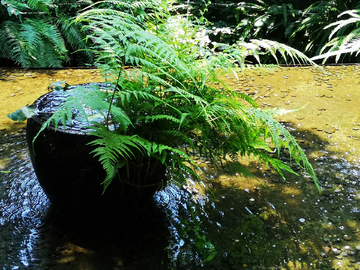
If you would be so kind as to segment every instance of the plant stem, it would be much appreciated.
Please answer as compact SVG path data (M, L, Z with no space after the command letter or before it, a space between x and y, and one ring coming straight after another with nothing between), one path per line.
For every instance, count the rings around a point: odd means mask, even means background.
M119 74L117 78L116 85L115 83L115 88L111 97L111 98L108 111L107 113L106 122L107 129L110 130L109 127L110 113L113 102L115 95L117 86L119 86L119 83L123 68L125 64L125 59L127 48L128 47L126 47L122 61L122 64L120 68Z

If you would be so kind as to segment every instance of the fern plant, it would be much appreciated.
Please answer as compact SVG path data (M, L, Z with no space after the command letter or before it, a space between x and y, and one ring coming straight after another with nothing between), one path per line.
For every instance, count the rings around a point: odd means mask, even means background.
M0 57L9 59L23 67L60 67L76 56L84 62L89 63L93 62L93 56L89 50L89 46L85 41L85 32L81 31L82 24L75 25L70 23L71 18L75 15L77 11L83 7L81 3L72 2L61 0L51 1L53 0L3 0L0 4L0 42ZM86 6L92 1L83 2ZM75 53L76 50L80 50L83 52ZM81 61L76 61L81 64Z
M345 0L335 0L331 1L318 1L308 7L302 15L301 21L291 36L295 40L306 38L306 46L304 51L309 55L314 57L320 54L328 44L329 38L332 34L332 29L327 26L337 22L340 14L348 10L359 9L360 5L359 1Z
M317 184L315 174L303 151L288 131L272 118L271 114L259 109L255 101L246 95L235 92L218 78L219 68L228 68L234 60L222 54L220 61L215 57L199 57L198 50L184 54L180 43L176 44L172 38L166 39L166 34L161 34L161 28L157 28L158 36L139 26L133 16L125 12L113 10L92 9L85 11L77 17L76 21L84 23L94 45L93 52L106 80L113 85L114 91L104 91L100 89L88 90L80 87L44 125L43 129L52 124L57 127L59 121L70 124L75 112L82 117L88 118L82 106L96 110L103 118L103 123L92 123L89 119L89 133L97 138L91 143L95 148L93 154L97 156L107 174L104 184L104 190L108 188L114 178L140 186L150 184L145 180L153 178L154 166L165 166L170 179L182 186L190 174L200 181L197 171L198 167L194 160L194 156L203 155L215 166L227 166L231 171L251 175L238 161L239 156L255 156L261 161L271 165L283 176L283 170L295 173L290 167L271 155L273 147L279 152L281 147L289 148L293 161L304 167ZM131 170L132 166L142 173L140 179ZM258 45L264 48L270 44L264 41ZM150 160L155 160L156 164L150 165ZM222 87L216 87L213 83L219 83ZM129 64L133 69L125 69Z
M301 14L299 10L295 9L292 4L274 0L269 5L263 1L259 0L254 3L255 4L241 2L237 8L237 17L243 19L237 24L237 29L243 32L243 37L252 38L256 38L260 37L263 38L270 37L280 42L285 41L293 31ZM248 10L251 15L251 22L249 25L249 17L247 16Z
M348 18L337 21L326 26L325 29L333 29L328 38L330 40L323 47L320 52L321 54L317 56L313 57L313 60L323 59L323 64L331 57L335 57L335 62L339 61L341 56L355 54L355 56L358 56L360 49L360 9L355 10L349 10L341 13L338 17L348 16Z

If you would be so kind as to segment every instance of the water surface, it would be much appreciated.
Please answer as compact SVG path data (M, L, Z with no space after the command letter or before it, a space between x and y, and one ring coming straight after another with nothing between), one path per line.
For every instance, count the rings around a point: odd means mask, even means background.
M96 70L64 70L44 72L13 70L0 70L2 93L0 112L2 129L0 144L0 205L1 209L0 226L0 269L217 269L312 269L321 268L356 269L360 267L360 206L359 157L360 117L358 106L360 99L359 87L360 79L358 66L326 67L324 72L311 67L250 70L239 74L239 80L230 75L226 79L233 88L254 97L262 108L302 109L293 113L279 116L278 120L291 131L305 151L316 171L321 185L321 194L308 176L295 166L300 176L287 175L286 181L270 168L250 159L240 160L258 177L245 179L239 175L231 176L226 172L211 168L205 159L200 157L196 160L205 172L203 176L215 196L208 194L196 185L186 187L196 198L193 204L186 204L187 193L171 185L156 196L159 211L131 227L125 226L118 228L77 228L50 215L49 203L38 184L28 154L22 125L13 124L5 118L6 114L30 103L42 94L47 92L47 85L56 80L65 80L71 84L100 80ZM200 235L216 247L217 255L212 261L203 263L193 240ZM290 160L287 151L281 151L282 160Z

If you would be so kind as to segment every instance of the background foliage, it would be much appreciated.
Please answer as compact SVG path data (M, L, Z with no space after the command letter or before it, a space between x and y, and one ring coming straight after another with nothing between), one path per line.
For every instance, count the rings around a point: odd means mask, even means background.
M275 0L233 1L211 0L191 1L176 1L168 5L167 1L144 1L151 4L153 9L139 4L136 8L130 9L113 1L104 1L98 5L92 5L98 1L83 0L2 0L0 4L0 41L0 58L2 65L16 65L24 67L52 67L94 65L94 56L91 51L92 40L85 39L87 33L82 22L75 24L71 22L80 11L89 6L93 9L107 8L124 12L133 15L138 25L147 28L146 22L149 15L153 16L154 20L161 20L166 16L186 15L206 27L207 35L212 42L223 43L231 45L236 43L247 42L253 39L266 39L285 44L298 50L315 59L324 59L328 61L356 62L358 47L356 42L359 37L359 26L358 17L360 6L358 1L348 0L318 1L300 10L301 4L295 1ZM262 63L275 63L271 57L263 57ZM253 58L246 57L251 63L255 63ZM124 1L124 3L134 3L134 1ZM210 47L214 45L209 42Z
M0 40L5 41L0 43L0 58L6 58L11 63L24 67L59 67L65 64L82 64L93 61L93 55L88 51L84 51L77 53L73 53L77 50L90 49L85 39L86 33L81 30L82 24L75 25L71 23L71 19L79 9L91 4L91 1L59 0L2 0L0 7Z
M267 39L283 43L296 49L304 53L310 57L324 58L325 57L316 57L327 52L340 50L344 55L342 58L338 57L335 60L345 62L357 62L356 53L351 56L349 52L353 52L358 51L356 46L353 41L359 37L359 24L355 17L359 14L360 5L359 1L345 0L321 1L314 2L304 9L299 9L299 5L295 6L290 1L282 0L260 0L236 2L232 2L217 0L206 6L206 11L204 15L208 21L208 29L212 40L231 44L241 41L247 41L251 39ZM204 5L193 5L192 8L204 8ZM330 59L334 61L334 57Z
M2 0L0 4L0 47L0 60L10 65L16 65L24 67L52 67L71 66L94 65L94 56L90 49L92 42L86 39L87 31L83 28L84 24L80 22L76 24L72 23L75 16L83 9L91 6L98 1L86 0ZM101 5L93 6L94 9L108 8L130 12L125 6L114 3L114 1L105 1ZM136 16L137 23L141 24L145 22L144 18L149 10L145 11L146 7L139 6L132 10L132 15Z

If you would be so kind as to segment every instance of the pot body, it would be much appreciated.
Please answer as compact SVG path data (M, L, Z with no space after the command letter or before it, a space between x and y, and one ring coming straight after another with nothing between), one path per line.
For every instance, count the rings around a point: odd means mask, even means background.
M166 183L166 168L157 159L141 158L141 162L135 159L127 168L120 169L118 175L104 192L102 183L106 177L106 173L97 158L90 153L95 147L87 144L96 138L81 132L71 132L67 127L66 132L61 129L56 130L50 126L40 133L34 142L33 140L46 120L38 115L28 118L26 137L33 166L39 182L53 206L62 216L83 217L109 217L122 219L126 217L130 218L152 205L154 193ZM151 174L148 173L151 168Z

